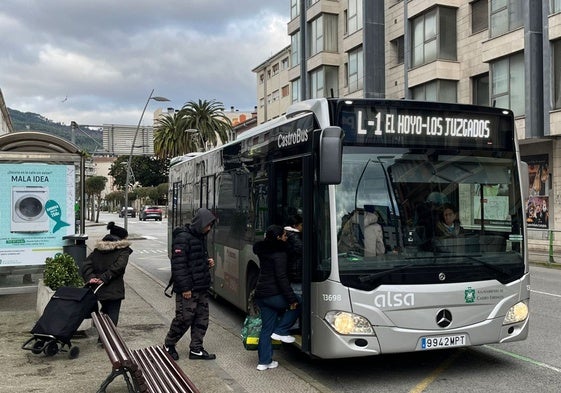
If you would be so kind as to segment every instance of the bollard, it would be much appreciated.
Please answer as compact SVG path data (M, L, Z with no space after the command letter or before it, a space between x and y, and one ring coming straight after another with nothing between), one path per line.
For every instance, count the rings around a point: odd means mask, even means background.
M550 230L549 233L549 258L548 263L553 263L555 262L553 256L553 246L554 234L552 230Z

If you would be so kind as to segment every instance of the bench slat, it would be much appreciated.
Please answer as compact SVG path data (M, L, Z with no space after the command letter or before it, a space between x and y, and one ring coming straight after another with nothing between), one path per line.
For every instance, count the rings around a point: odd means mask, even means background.
M158 346L159 347L151 347L150 349L156 352L161 363L166 364L166 369L173 373L172 375L174 379L175 383L179 384L183 389L188 389L189 392L195 393L199 393L199 391L194 384L190 379L173 359L162 347Z
M151 362L140 354L138 350L134 350L133 355L143 370L146 381L149 386L150 390L154 393L164 393L168 392L168 388L164 389L160 376L155 372L152 368Z
M94 312L92 315L92 319L96 328L101 341L105 348L108 356L112 364L113 368L121 368L122 365L118 356L113 350L107 350L107 348L111 348L106 327L103 324L102 315Z
M201 393L183 371L165 350L159 346L152 346L131 351L126 344L108 315L96 311L91 315L114 371L102 385L107 385L117 374L124 374L125 378L127 373L131 376L136 387L141 392L166 393Z

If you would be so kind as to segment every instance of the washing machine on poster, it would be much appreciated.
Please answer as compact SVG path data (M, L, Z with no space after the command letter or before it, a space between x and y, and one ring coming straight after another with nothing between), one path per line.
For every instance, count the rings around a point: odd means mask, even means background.
M49 192L48 187L42 186L13 186L12 192L11 227L11 232L27 233L36 232L49 232L49 218L45 211L45 205L49 198Z

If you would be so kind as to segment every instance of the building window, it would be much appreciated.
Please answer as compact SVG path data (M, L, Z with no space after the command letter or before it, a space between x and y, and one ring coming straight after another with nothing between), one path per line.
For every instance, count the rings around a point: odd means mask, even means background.
M550 0L550 12L551 14L556 13L561 11L561 0Z
M456 13L455 9L442 7L438 7L412 20L412 66L417 66L429 63L437 59L452 60L456 60Z
M291 4L290 11L291 20L299 16L300 14L300 0L291 0Z
M271 97L272 102L280 100L279 99L279 94L280 94L278 89L274 91L273 90Z
M488 29L488 0L476 0L471 3L471 24L472 34L480 32L484 30Z
M287 97L289 94L289 85L286 85L281 88L281 94L282 98Z
M490 15L490 26L491 28L490 33L491 37L495 37L516 29L523 26L523 0L491 0Z
M553 96L553 100L552 107L555 109L561 109L561 39L556 41L552 42L552 68L553 76L552 74L553 86L552 92Z
M260 108L263 108L265 104L265 100L264 98L260 98L259 101Z
M363 48L361 47L357 49L349 52L348 57L348 81L349 93L351 93L362 89L363 87L364 74L363 59Z
M338 96L338 76L337 67L325 66L310 72L310 98L325 98L333 96Z
M414 87L411 90L413 100L429 101L433 101L453 103L457 103L457 82L448 80L436 80Z
M299 102L300 100L300 79L297 79L291 82L292 94L292 99L291 97L292 103Z
M524 83L524 54L523 52L507 57L491 63L491 100L495 107L511 109L516 116L524 115L524 96L525 92Z
M296 66L296 65L300 64L300 32L297 32L291 36L291 63L292 67Z
M348 9L346 13L346 33L351 34L363 28L363 13L362 4L363 4L362 0L348 0Z
M273 75L274 75L278 74L279 70L279 63L275 63L272 67L272 69Z
M259 83L262 84L264 83L265 76L264 73L261 73L259 76Z
M472 83L473 95L472 100L473 104L478 105L485 106L489 106L490 101L489 98L489 73L484 73L486 74L479 75L472 78Z
M404 36L402 36L390 41L392 54L392 59L394 59L394 65L404 64Z
M319 68L319 69L310 73L310 98L324 98L324 79L323 68Z
M284 70L289 68L289 60L287 56L286 58L284 58L281 62L281 70Z
M309 56L312 56L323 51L332 52L337 52L338 48L337 41L338 41L337 30L337 15L329 14L324 14L310 22L309 49Z

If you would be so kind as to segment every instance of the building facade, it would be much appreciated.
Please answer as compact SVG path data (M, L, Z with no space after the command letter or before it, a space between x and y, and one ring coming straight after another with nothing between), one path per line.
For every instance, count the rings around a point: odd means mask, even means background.
M397 99L412 99L473 104L509 108L514 112L522 159L529 164L530 197L527 203L529 236L532 247L545 248L552 232L561 225L561 0L294 0L290 0L290 16L287 29L292 44L253 70L257 75L258 123L278 116L292 103L303 99L321 97L373 97ZM276 111L269 104L267 97L273 86L260 87L268 79L271 68L286 52L289 60L288 69L279 70L278 80L287 80L289 101ZM532 222L531 212L539 206L547 211L547 222Z

